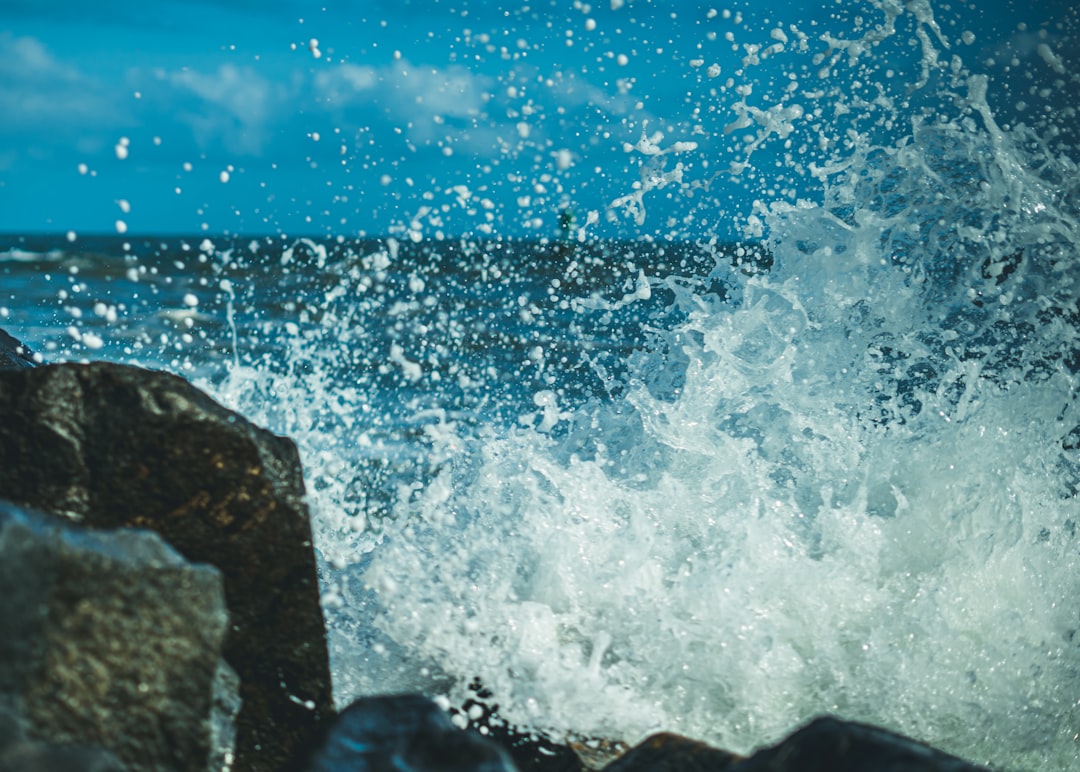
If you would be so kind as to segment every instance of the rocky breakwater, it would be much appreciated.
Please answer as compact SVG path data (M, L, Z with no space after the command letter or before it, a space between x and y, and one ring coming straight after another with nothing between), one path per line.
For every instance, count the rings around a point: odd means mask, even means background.
M25 509L39 510L84 528L153 530L189 562L213 565L221 574L229 620L223 647L224 662L238 675L240 700L232 767L238 770L276 770L300 767L318 727L333 711L325 636L300 463L293 442L259 428L220 405L178 376L110 363L61 364L36 367L28 351L7 334L0 341L0 498ZM20 715L21 729L30 738L104 746L132 769L206 769L188 757L159 767L148 764L148 749L108 744L104 733L62 731L36 722L24 688L0 679L0 702ZM83 586L87 592L64 605L44 591L34 603L49 610L36 623L46 627L35 645L21 640L18 652L3 651L3 657L38 657L23 664L48 669L53 645L66 633L66 656L78 656L78 644L88 638L63 617L95 603L94 582L65 584L70 593ZM97 616L98 624L116 624L117 647L139 650L139 645L119 639L135 634L123 622L125 614L145 614L141 606L118 607L118 617ZM159 635L145 640L141 656L159 658L162 672L169 672L169 649L162 642L172 628L162 624ZM126 583L150 585L154 577L140 572L133 557ZM33 571L32 561L24 561L26 584L52 582ZM214 612L186 622L204 628L219 624ZM10 640L16 631L13 618L0 622L0 636ZM71 712L98 710L80 699L67 705ZM103 665L98 674L101 679L128 677ZM176 747L181 741L167 733L156 741ZM138 690L146 680L116 688ZM83 717L71 725L89 726L93 721ZM138 701L127 708L139 713Z

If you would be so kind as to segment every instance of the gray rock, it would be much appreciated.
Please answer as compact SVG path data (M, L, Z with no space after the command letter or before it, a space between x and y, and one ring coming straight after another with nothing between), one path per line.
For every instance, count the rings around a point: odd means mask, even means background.
M517 772L505 750L475 732L458 729L435 703L420 695L395 695L360 699L342 711L309 762L306 772Z
M5 331L0 328L0 369L22 369L36 366L29 348Z
M224 769L231 750L231 707L235 708L235 676L230 680L222 656L228 623L221 574L213 567L188 563L155 533L131 530L89 531L55 518L0 502L0 704L7 712L1 731L0 764L13 769L120 769L118 759L139 770Z
M101 362L87 365L63 364L0 373L0 497L103 529L124 526L154 529L189 560L213 564L223 572L231 625L226 644L226 659L239 676L242 707L238 718L236 769L285 770L306 752L322 719L333 713L328 660L308 514L298 453L292 442L257 427L179 378L169 374Z

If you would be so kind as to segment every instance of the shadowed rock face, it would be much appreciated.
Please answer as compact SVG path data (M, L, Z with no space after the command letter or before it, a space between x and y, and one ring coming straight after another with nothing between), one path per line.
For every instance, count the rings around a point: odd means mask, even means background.
M30 349L0 328L0 369L21 369L35 366Z
M68 364L0 371L0 497L98 528L133 527L154 529L190 561L211 563L223 572L231 625L224 656L240 677L243 704L238 720L236 770L277 770L289 768L304 751L317 725L332 711L329 671L309 522L298 455L291 441L263 430L221 406L178 376L108 363Z
M233 748L237 679L221 658L228 624L221 573L211 566L190 564L153 532L124 529L110 531L82 529L63 520L0 502L0 721L8 729L0 739L0 769L84 769L103 764L115 753L114 762L102 768L115 768L121 759L133 769L162 772L180 769L225 770Z

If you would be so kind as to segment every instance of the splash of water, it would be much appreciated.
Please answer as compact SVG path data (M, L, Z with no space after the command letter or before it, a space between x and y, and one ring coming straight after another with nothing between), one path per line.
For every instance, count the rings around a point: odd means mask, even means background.
M720 294L690 292L676 279L646 281L606 307L628 307L656 291L669 291L681 313L630 358L626 380L608 399L562 408L556 390L536 393L536 418L509 430L486 424L467 429L443 412L428 433L437 468L419 494L401 498L383 544L353 557L365 573L348 585L366 630L341 623L335 639L340 694L412 686L464 700L478 677L506 719L553 733L578 732L631 739L657 728L675 729L742 752L776 738L811 715L825 711L890 726L981 762L1024 768L1075 766L1080 678L1076 450L1078 185L1073 153L1038 126L999 126L987 101L987 81L953 57L927 3L870 3L882 18L853 36L825 35L823 51L795 29L771 55L789 53L817 69L769 105L752 104L752 76L764 46L747 47L746 79L729 128L740 155L733 169L764 191L745 221L747 234L765 236L773 264L766 274L718 254L709 279L725 288ZM873 56L885 45L904 45L914 39L910 80L889 78ZM765 158L801 181L770 197Z
M1065 57L1043 40L1032 48L1043 69L996 81L965 66L927 1L873 2L835 9L829 28L776 23L742 46L745 58L728 83L710 71L698 105L723 142L724 177L692 178L697 144L641 131L639 183L612 205L642 223L655 196L680 191L699 225L704 266L616 245L597 254L544 248L526 258L523 245L434 244L411 256L395 241L337 249L303 240L265 257L209 244L193 251L182 287L127 259L117 270L159 306L160 325L118 341L128 359L154 349L233 407L299 441L315 515L339 702L363 693L415 688L462 703L477 677L507 720L556 735L572 732L627 739L664 727L746 752L821 711L883 724L981 762L1022 769L1076 767L1080 660L1079 567L1080 417L1077 412L1080 180L1074 108L1051 109L1053 92L1078 88ZM728 220L768 253L719 247ZM203 370L192 350L202 340L218 341L223 356ZM724 197L725 184L754 194L749 212ZM101 303L78 324L110 319L116 309ZM992 108L1006 97L1027 102L1024 112ZM234 363L224 380L213 374L222 357Z

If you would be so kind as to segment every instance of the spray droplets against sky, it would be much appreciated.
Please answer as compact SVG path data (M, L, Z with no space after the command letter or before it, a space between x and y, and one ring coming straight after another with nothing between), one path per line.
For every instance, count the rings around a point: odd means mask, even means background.
M1003 769L1069 769L1080 759L1080 610L1078 336L1080 20L1072 3L786 2L711 7L692 2L356 3L315 10L288 4L42 4L6 3L0 43L0 230L67 232L76 253L86 234L197 233L180 247L132 238L121 256L78 263L60 298L73 332L51 355L101 355L181 369L244 414L296 439L304 459L320 553L337 697L414 688L460 705L478 678L507 720L561 737L569 732L632 741L655 729L677 730L744 753L823 711L881 724ZM4 269L65 260L67 253L10 250ZM5 294L0 316L18 318L20 299ZM27 299L56 292L23 276Z
M26 232L359 235L442 235L549 236L558 232L564 212L583 236L741 236L753 200L816 196L810 165L821 151L846 140L833 121L850 110L862 117L845 128L886 133L889 109L912 112L927 81L940 79L954 57L990 77L997 110L1032 123L1072 106L1052 77L1064 77L1075 45L1071 3L1016 4L832 3L707 4L671 1L491 3L468 2L346 2L320 7L299 3L81 3L13 1L0 8L1 32L0 230ZM867 116L867 104L892 107Z

